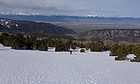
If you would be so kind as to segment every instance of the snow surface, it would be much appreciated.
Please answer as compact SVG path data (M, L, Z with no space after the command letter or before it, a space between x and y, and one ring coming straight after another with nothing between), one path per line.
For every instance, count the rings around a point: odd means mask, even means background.
M86 53L79 53L75 52L71 55L67 52L53 52L37 51L17 50L10 50L2 49L4 50L0 50L0 84L140 84L140 64L138 63L134 63L126 61L114 61L114 57L110 57L108 52L104 52L98 53L100 52Z

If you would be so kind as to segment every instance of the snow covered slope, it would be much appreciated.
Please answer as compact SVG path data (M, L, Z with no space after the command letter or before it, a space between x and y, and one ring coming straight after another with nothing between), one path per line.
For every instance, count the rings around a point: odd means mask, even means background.
M53 52L29 51L23 50L25 51L9 50L0 50L0 84L140 84L140 64L138 63L133 63L126 61L114 61L114 57L109 57L109 52L104 52L100 53L96 52L92 53L76 53L76 52L71 55L67 52Z

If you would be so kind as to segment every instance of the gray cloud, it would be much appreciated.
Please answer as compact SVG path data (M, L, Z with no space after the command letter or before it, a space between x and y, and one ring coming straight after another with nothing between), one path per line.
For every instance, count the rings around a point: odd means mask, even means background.
M33 0L28 1L30 0L1 0L0 3L0 5L7 7L21 8L45 8L43 7L47 8L46 7L50 5L48 4L53 4L51 3L47 0L48 1L42 0L43 1ZM43 2L44 1L46 2Z
M42 14L97 14L111 16L138 16L140 17L139 13L140 13L139 11L138 11L140 7L139 2L140 4L140 0L0 0L0 12L3 11L7 12L11 11L16 12L24 12L28 13L33 12L38 12Z

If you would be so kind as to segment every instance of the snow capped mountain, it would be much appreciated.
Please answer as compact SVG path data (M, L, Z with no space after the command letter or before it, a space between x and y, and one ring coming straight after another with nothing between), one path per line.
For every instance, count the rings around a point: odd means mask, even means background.
M30 13L18 12L0 12L0 15L41 15L39 13L35 12L36 13L32 13L28 14Z
M85 23L90 22L90 23L93 22L121 22L119 23L129 22L133 23L136 22L140 22L140 18L128 17L117 17L113 16L111 17L103 15L92 14L84 15L77 14L76 16L76 14L64 15L41 15L40 13L34 12L30 13L26 12L28 13L24 12L10 12L12 13L4 12L0 12L0 18L5 18L9 19L22 20L36 21L39 22L37 21L46 22L87 22Z
M118 18L129 18L127 17L123 17L109 16L101 15L95 14L91 14L83 15L81 14L82 15L78 14L62 15L58 15L60 14L56 15L43 15L37 12L27 13L29 12L0 12L0 15L23 15L27 16L31 15L36 16L61 16L74 17L97 17L108 18L112 17L113 19L113 17Z

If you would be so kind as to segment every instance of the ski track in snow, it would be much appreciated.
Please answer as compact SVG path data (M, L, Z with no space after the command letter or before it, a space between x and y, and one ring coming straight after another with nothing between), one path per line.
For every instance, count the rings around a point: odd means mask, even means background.
M140 72L140 68L139 63L132 63L125 61L114 61L114 57L109 57L109 52L105 52L97 53L99 52L87 53L73 53L73 55L71 55L67 52L52 52L34 51L30 51L22 50L24 51L18 50L20 51L14 50L0 50L0 84L140 84L140 80L139 79L140 75L139 70Z

